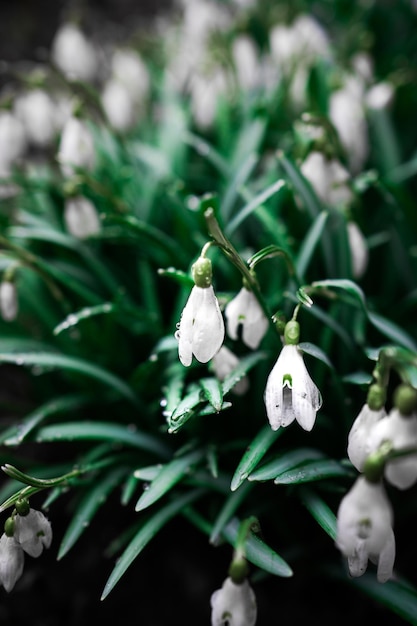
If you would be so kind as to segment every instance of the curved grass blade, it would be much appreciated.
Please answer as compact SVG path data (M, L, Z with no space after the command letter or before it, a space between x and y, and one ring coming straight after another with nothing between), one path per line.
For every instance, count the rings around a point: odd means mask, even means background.
M180 511L203 495L206 491L202 489L196 489L180 497L177 497L151 517L142 525L121 556L118 560L105 585L101 599L104 600L109 594L132 563L143 549L149 542L169 520L177 515Z
M214 523L211 531L209 540L211 544L216 544L220 536L222 531L225 526L233 516L240 505L242 501L244 501L250 490L254 487L250 483L246 482L241 488L230 494L228 498L225 501Z
M308 268L316 248L323 234L327 219L329 214L325 211L321 211L314 221L303 241L300 247L296 262L296 269L298 276L303 277Z
M225 222L229 219L231 213L239 191L246 182L253 171L259 159L259 155L255 153L249 153L245 160L235 174L226 189L221 202L221 210L223 218Z
M111 492L120 482L128 469L125 467L115 467L105 477L101 477L99 481L94 481L92 487L85 492L62 539L59 549L57 559L60 560L74 545L88 526L99 508L104 503Z
M224 396L247 374L247 372L259 362L267 357L267 354L264 352L256 352L240 359L238 366L224 379L222 386Z
M45 426L36 433L36 442L92 440L111 441L115 443L127 445L139 449L149 451L165 458L170 454L169 449L163 444L151 435L138 430L134 430L125 425L108 422L79 421Z
M245 543L246 555L247 560L265 571L277 576L284 577L291 577L293 574L292 570L285 560L254 534L251 534ZM239 519L233 518L223 529L222 534L229 543L234 546L238 536L240 525Z
M106 302L99 305L84 308L74 313L69 314L59 325L54 328L53 333L54 335L58 335L63 331L73 327L82 320L98 315L113 313L118 308L114 303Z
M223 402L223 397L222 386L219 380L215 378L206 378L199 380L205 397L211 405L216 412L218 412L221 410Z
M228 237L231 236L241 223L255 211L258 207L262 205L271 197L284 187L285 187L285 180L279 179L256 196L251 200L233 217L225 228L225 233Z
M307 488L303 488L299 490L299 495L303 504L318 523L330 537L334 542L336 539L336 517L326 503L313 491Z
M204 456L204 450L193 451L189 454L173 460L161 469L146 491L141 496L137 502L135 508L136 511L140 511L150 506L164 495L187 474L190 468L201 460Z
M30 413L20 424L16 426L14 433L4 441L4 445L11 446L19 445L28 435L48 417L61 413L65 413L77 410L96 400L95 396L83 394L72 394L52 399Z
M335 477L345 476L350 476L351 474L349 470L333 459L325 459L311 462L293 469L281 473L275 478L274 483L277 484L297 484L315 481Z
M260 481L275 480L276 477L285 472L309 461L315 461L324 457L323 453L316 449L312 448L299 448L280 455L270 461L248 476L248 481Z
M258 464L272 445L281 435L284 431L284 429L272 430L269 425L265 425L259 432L253 440L248 446L243 456L236 469L232 479L230 489L234 491L246 480L251 472Z
M346 580L349 584L363 592L373 599L389 608L393 612L403 618L407 623L417 625L417 590L408 583L401 580L391 580L383 584L379 583L372 574L365 574L359 578Z
M10 363L23 366L36 366L73 371L95 379L112 388L137 407L139 405L139 401L134 392L125 382L113 374L102 368L90 362L75 357L54 353L27 353L0 353L0 363Z

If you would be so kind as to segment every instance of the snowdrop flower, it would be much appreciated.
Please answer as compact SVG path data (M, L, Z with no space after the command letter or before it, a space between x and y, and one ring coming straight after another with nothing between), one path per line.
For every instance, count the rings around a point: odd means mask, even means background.
M369 256L367 244L364 236L355 221L349 220L347 223L347 230L348 242L351 255L352 271L354 278L358 279L365 273L368 263Z
M57 131L58 125L56 110L56 105L48 93L42 89L34 89L18 98L15 105L17 114L24 125L28 141L35 146L43 148L51 144Z
M23 125L19 118L12 111L0 111L0 169L7 171L10 167L14 163L23 156L27 146L27 142L25 130Z
M353 201L353 194L348 184L350 177L349 173L337 159L328 159L320 152L316 151L312 151L303 162L300 169L305 178L309 181L320 200L326 204L333 206L346 207Z
M394 451L400 451L409 448L417 448L417 414L403 416L398 409L394 407L389 414L382 419L378 421L372 429L367 440L367 446L370 453L376 451L384 443L389 443ZM417 453L414 453L391 459L386 462L384 474L386 479L393 485L402 490L409 489L417 480Z
M351 77L342 88L335 91L330 97L329 110L329 117L337 132L341 143L345 151L350 170L354 173L360 172L364 165L369 152L368 130L364 112L363 99L364 96L362 80Z
M63 174L68 177L74 174L76 168L83 168L90 170L94 167L95 159L95 153L93 137L85 122L77 117L71 116L66 122L62 131L57 157Z
M362 472L364 467L365 462L370 452L368 444L368 439L372 430L377 422L386 416L385 408L374 410L366 403L362 408L352 426L348 436L348 446L347 451L349 459L358 471Z
M245 35L240 35L233 40L232 49L232 55L238 83L242 90L250 90L260 86L262 74L262 69L260 65L258 51L252 38Z
M299 332L299 326L297 322L292 321L287 323L285 331L286 343L282 349L276 363L268 377L264 397L268 419L273 430L287 426L296 420L304 430L310 431L314 425L316 414L322 403L321 394L311 378L305 366L302 354L297 345ZM289 343L289 334L294 332L295 341Z
M18 311L18 303L17 292L15 283L9 280L3 280L0 285L0 312L3 320L8 321L13 321L17 317Z
M59 29L55 35L52 45L52 57L53 61L66 77L72 80L91 81L95 78L98 67L98 58L94 47L89 41L84 34L75 24L65 23Z
M16 541L26 553L33 557L39 557L44 548L49 548L52 541L52 531L51 524L41 511L30 509L27 515L23 515L19 514L14 517L15 523L14 537Z
M393 517L391 506L381 483L372 483L360 476L340 504L337 516L337 532L336 545L347 558L350 574L354 577L361 576L367 570L368 558L377 564L377 577L379 582L385 582L391 578L395 557L395 539L392 527Z
M227 324L227 331L230 338L234 340L238 339L238 332L240 325L242 328L242 338L244 343L252 349L256 349L267 331L269 323L258 301L253 292L245 287L242 287L238 294L228 303L225 309L225 313Z
M257 608L255 595L246 578L242 584L235 584L229 576L224 582L221 588L213 593L211 597L211 605L212 609L211 622L212 626L223 626L227 624L229 626L255 626L257 615Z
M387 82L381 82L372 86L368 91L365 99L368 109L377 110L386 109L392 104L394 97L394 89L393 85Z
M11 591L22 574L24 566L24 552L19 543L15 540L14 536L8 536L5 532L0 539L0 584L4 587L7 592Z
M118 49L114 51L111 61L111 75L114 80L123 85L135 102L143 101L148 95L150 88L150 78L148 70L145 64L137 52L132 50L124 49Z
M179 357L182 364L188 367L191 363L193 354L199 362L206 363L217 353L223 343L225 331L221 311L211 283L212 271L211 262L208 258L200 257L192 267L193 278L195 283L181 316L178 330L175 335L178 341Z
M224 71L219 67L207 74L194 74L190 80L191 110L196 124L203 129L209 128L213 124L221 97L227 96L229 85Z
M127 88L119 80L111 79L105 83L101 97L102 106L111 126L115 129L122 132L127 130L133 126L135 121L135 104Z
M77 238L82 239L95 235L100 231L100 220L96 209L92 202L83 196L68 198L65 203L64 212L64 219L67 230L72 235Z
M239 364L239 359L230 349L223 345L217 353L212 357L212 366L216 377L222 382ZM232 391L239 396L245 394L249 386L249 379L245 376L233 386Z

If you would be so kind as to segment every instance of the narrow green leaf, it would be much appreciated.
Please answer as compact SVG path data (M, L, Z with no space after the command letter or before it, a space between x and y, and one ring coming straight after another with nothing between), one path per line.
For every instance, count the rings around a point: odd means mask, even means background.
M196 414L195 408L201 403L201 396L202 392L201 388L192 385L189 392L180 402L171 415L167 415L170 433L176 432L180 428L194 415Z
M251 472L258 464L275 441L283 434L284 430L283 428L273 431L268 424L261 429L253 440L246 449L236 469L231 482L231 490L234 491L246 480Z
M316 345L309 342L301 342L298 346L301 351L305 353L310 355L326 364L330 369L334 370L334 368L328 357L324 351Z
M351 585L385 606L405 620L407 623L417 625L417 589L401 579L391 580L383 584L379 583L373 574L366 574L360 578L348 579L347 582Z
M239 362L238 366L224 379L222 386L224 395L230 391L247 373L247 372L259 362L267 357L267 353L259 351L242 358Z
M331 538L334 542L336 539L336 517L326 503L313 491L304 487L299 492L302 502L313 517Z
M342 377L342 382L347 383L358 385L367 385L371 384L372 380L372 374L367 372L359 371L355 372L346 375Z
M111 441L154 453L165 458L169 455L169 451L167 447L150 434L129 427L125 425L108 422L83 421L79 422L74 422L49 425L42 428L36 433L36 441L41 442L91 440Z
M63 331L71 328L76 325L81 321L98 315L113 313L117 308L115 304L108 302L98 305L84 308L67 316L59 325L54 328L53 333L54 335L58 335Z
M120 482L122 478L126 473L126 467L115 467L106 476L101 477L99 481L93 481L93 485L84 494L76 509L68 527L61 542L57 558L59 561L73 547L84 531L89 525L96 512L105 501L111 492Z
M251 174L259 159L258 155L254 153L249 153L246 158L229 183L223 196L221 203L221 210L225 223L229 219L235 202L238 196L240 190Z
M302 464L312 460L322 459L324 455L319 450L312 448L299 448L279 455L248 476L248 481L265 481L274 479L279 475Z
M271 197L284 187L285 187L285 180L279 179L256 196L237 213L229 222L225 229L225 233L228 237L232 235L241 223L255 211L258 207L262 205Z
M318 244L323 235L328 216L328 212L321 211L318 216L314 219L313 223L305 237L299 250L296 262L296 269L297 273L300 277L304 277Z
M198 450L183 456L179 458L175 458L163 467L149 486L149 488L144 492L136 503L135 510L140 511L152 505L165 494L187 474L191 467L199 462L204 456L204 451Z
M310 215L311 219L314 220L323 212L323 208L312 188L309 182L304 177L293 161L281 152L279 159L281 165L292 184L296 192L298 193Z
M177 515L186 507L204 494L204 490L200 489L196 489L180 497L177 497L151 517L142 525L121 556L118 560L105 585L101 599L104 600L109 594L138 555L149 542L169 520Z
M200 380L200 384L203 390L205 397L212 406L217 413L222 409L223 399L222 386L219 380L215 378L205 378Z
M245 545L247 560L265 571L277 576L284 577L291 577L293 573L290 567L281 556L255 535L251 534L248 538ZM222 534L229 543L234 546L238 536L240 524L239 520L234 517L223 529Z
M345 476L349 476L350 474L349 470L333 459L326 459L307 463L290 470L281 473L275 478L274 483L277 484L297 484L321 480L333 477Z
M122 380L115 375L100 367L90 362L74 357L56 353L44 353L0 353L0 362L24 366L35 366L74 371L97 380L112 388L136 406L140 403L133 390Z
M248 494L253 487L254 486L247 482L232 493L226 498L222 507L213 524L210 536L210 543L216 544L225 526L230 520L236 512L240 505L246 498Z
M181 285L191 288L194 286L194 282L190 274L172 267L167 268L162 268L158 269L158 274L162 276L170 278Z

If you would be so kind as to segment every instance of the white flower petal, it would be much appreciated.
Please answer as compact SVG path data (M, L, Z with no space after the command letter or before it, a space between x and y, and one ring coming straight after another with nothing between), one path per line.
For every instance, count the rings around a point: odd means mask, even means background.
M239 328L242 325L242 338L244 343L252 349L256 349L267 331L269 323L253 292L243 287L242 287L238 294L229 302L225 309L228 336L232 339L237 341Z
M17 515L15 519L15 529L14 536L16 541L26 553L35 558L41 555L44 548L49 548L52 540L52 529L49 521L42 512L30 508L28 515L24 516Z
M362 408L359 414L355 420L348 435L348 446L347 451L349 459L358 471L363 471L363 466L369 453L367 441L372 429L379 420L386 416L385 408L378 411L372 411L366 403Z
M219 305L212 286L205 288L201 288L203 300L201 304L196 312L193 329L193 352L197 360L203 363L208 362L219 350L223 342L225 333L223 320Z
M7 592L11 591L22 574L24 565L24 553L20 545L16 541L14 537L9 537L5 534L3 534L0 539L0 584L2 584Z
M223 626L227 624L230 626L255 626L257 615L256 597L247 580L240 584L236 584L228 577L224 582L221 589L216 591L212 594L211 601L212 610L211 621L212 626Z

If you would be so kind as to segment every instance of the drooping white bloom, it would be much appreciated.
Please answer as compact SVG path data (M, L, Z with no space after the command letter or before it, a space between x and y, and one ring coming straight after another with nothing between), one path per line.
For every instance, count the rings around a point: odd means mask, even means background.
M366 459L370 453L368 443L368 439L372 430L377 422L386 416L385 409L373 410L365 403L353 424L348 436L348 446L347 451L349 459L358 471L362 472Z
M201 73L193 75L190 81L190 85L191 107L194 120L199 127L204 129L209 127L213 124L220 100L228 94L229 84L224 71L219 67L206 74Z
M7 280L3 280L0 284L0 312L3 320L8 321L13 321L17 317L18 311L18 303L17 292L15 283Z
M63 73L68 78L72 80L91 81L95 78L98 67L98 57L95 49L85 35L75 24L69 23L65 23L59 29L55 35L52 45L52 58L55 64Z
M128 90L124 84L114 79L110 79L105 83L101 96L102 106L110 124L113 128L119 131L126 131L134 125L135 119L135 112L136 106Z
M0 169L8 170L10 166L23 156L27 146L26 136L23 124L13 112L4 110L6 111L0 111Z
M205 287L199 287L195 285L192 290L182 313L176 337L178 341L179 357L184 366L189 366L192 361L192 354L199 362L206 363L217 353L223 343L225 331L224 324L217 298L212 285Z
M327 159L321 152L315 151L311 151L300 167L302 173L312 186L320 200L331 206L346 207L353 201L353 194L348 184L350 177L349 173L337 159Z
M22 574L24 565L24 552L22 548L13 536L8 536L4 533L0 539L0 584L4 587L7 592L11 591Z
M242 326L242 338L244 343L252 349L256 349L267 331L268 327L268 321L258 301L253 292L244 287L242 287L238 294L228 303L225 309L225 313L227 324L227 331L230 338L235 340L238 339L238 331L240 326Z
M85 122L77 117L71 116L66 122L62 131L57 158L60 164L64 176L70 176L74 174L76 168L83 168L90 170L94 167L95 159L95 153L93 137Z
M215 375L222 382L239 364L239 359L230 349L223 345L217 353L212 357L212 364ZM245 375L233 386L232 391L238 395L243 395L248 390L249 384L249 380Z
M256 597L247 580L240 584L235 584L229 576L224 582L221 588L213 593L211 597L211 605L212 609L211 622L212 626L223 626L226 624L229 626L255 626L257 615Z
M92 202L83 196L79 196L66 199L64 210L64 219L67 230L75 237L81 239L89 237L98 233L101 227L100 220L96 209Z
M385 81L374 85L367 91L365 100L368 108L376 110L385 109L389 107L392 103L394 98L394 89L393 85Z
M136 102L142 102L148 95L150 87L150 78L148 70L140 55L133 50L125 49L118 49L114 51L111 61L111 74L112 78L124 86L128 91L132 99Z
M304 430L310 431L314 425L316 414L322 403L321 394L308 373L302 354L296 345L285 345L282 349L277 361L268 377L264 397L268 419L273 430L287 426L296 420Z
M369 558L377 564L377 577L379 582L385 582L391 578L395 557L395 539L392 527L393 517L391 506L381 483L370 483L362 476L360 476L340 504L337 516L337 532L336 545L347 558L350 574L354 577L361 576L366 571Z
M49 548L52 541L52 530L50 521L45 516L42 512L32 509L29 512L26 516L16 515L15 520L15 524L14 537L16 541L26 553L33 557L39 557L44 548Z
M56 106L50 95L44 89L35 89L24 94L18 98L15 105L17 114L24 125L28 141L35 146L43 148L51 144L54 138L58 128L58 119Z
M240 35L234 39L232 46L232 56L239 86L244 90L250 90L260 86L261 82L262 74L259 57L259 53L252 38L245 35Z
M379 421L372 429L367 440L367 446L370 452L374 452L385 442L389 442L395 451L400 451L409 448L417 448L417 415L405 416L401 415L398 409L392 409L389 414ZM389 460L385 465L385 469L384 473L385 477L391 484L400 489L405 490L412 486L417 480L417 453L413 453Z
M355 221L349 220L347 223L347 230L348 240L351 256L353 278L360 278L366 270L368 264L369 254L367 244L364 236Z
M350 77L342 88L333 92L330 98L329 109L329 117L337 132L341 143L345 151L350 170L354 173L361 171L367 158L369 151L369 147L368 130L365 115L363 102L364 96L362 80Z

